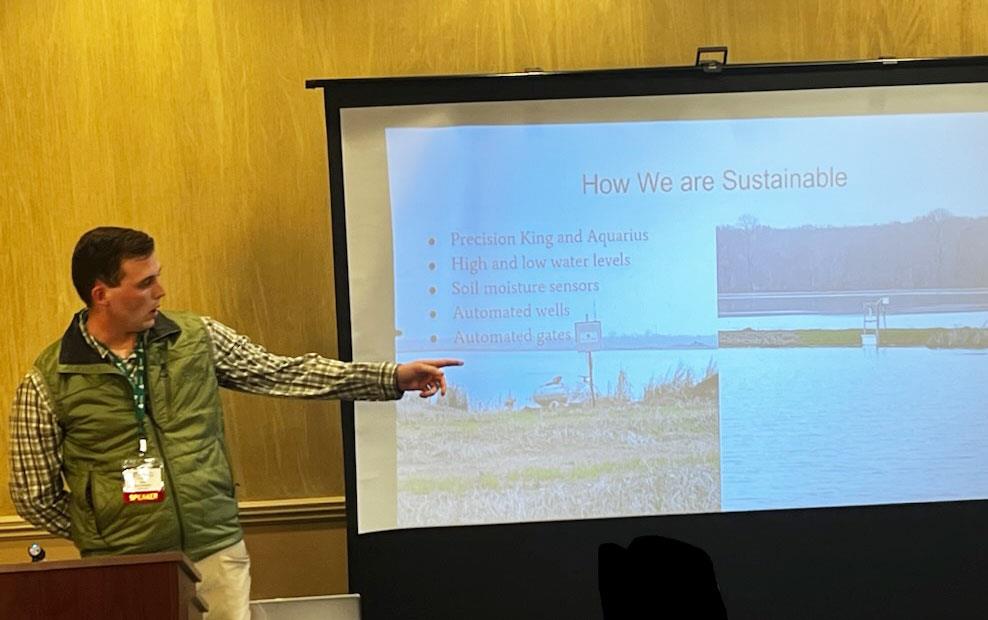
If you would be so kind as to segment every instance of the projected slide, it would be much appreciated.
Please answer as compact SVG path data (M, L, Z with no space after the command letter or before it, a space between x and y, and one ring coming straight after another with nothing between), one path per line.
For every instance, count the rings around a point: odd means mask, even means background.
M393 353L400 359L459 356L466 366L449 371L450 391L445 399L407 396L395 407L386 472L393 476L390 523L367 521L368 529L988 498L988 246L988 183L982 169L988 158L988 113L911 114L387 126L383 132L388 207L369 217L389 227L391 245L375 263L393 282Z

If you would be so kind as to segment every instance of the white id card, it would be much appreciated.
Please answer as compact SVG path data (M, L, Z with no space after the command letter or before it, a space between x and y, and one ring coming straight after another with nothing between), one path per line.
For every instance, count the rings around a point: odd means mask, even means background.
M123 480L123 503L162 502L165 495L164 489L163 468L159 459L155 457L142 457L124 460L122 468Z

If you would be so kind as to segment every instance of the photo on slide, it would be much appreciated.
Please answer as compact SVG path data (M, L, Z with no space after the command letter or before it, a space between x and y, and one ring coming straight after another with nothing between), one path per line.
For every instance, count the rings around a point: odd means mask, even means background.
M594 353L594 385L591 393L586 354L573 351L463 354L468 366L476 369L477 389L454 378L446 398L426 401L407 395L398 406L398 513L401 526L506 522L715 511L720 507L718 381L715 352L708 348L678 349L603 350ZM497 381L496 386L484 387L485 376Z
M976 241L988 235L987 216L959 216L940 206L910 217L907 197L898 205L904 219L869 224L768 226L749 213L717 229L718 268L719 348L728 376L725 386L724 447L725 504L728 509L816 506L964 499L988 494L988 480L971 464L984 461L984 404L982 382L988 340L988 247Z

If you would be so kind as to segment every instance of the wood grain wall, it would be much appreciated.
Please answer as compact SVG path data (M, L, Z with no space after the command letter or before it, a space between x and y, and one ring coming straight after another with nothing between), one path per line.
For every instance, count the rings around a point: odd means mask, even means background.
M189 308L218 318L278 352L317 351L332 355L336 349L322 93L303 89L306 78L504 72L533 67L556 70L691 64L697 45L729 45L731 62L768 62L988 54L988 3L971 0L744 0L260 0L218 1L178 0L4 0L0 5L0 317L5 337L0 339L0 452L7 453L6 415L13 390L39 349L59 335L79 305L69 279L69 254L79 234L96 225L113 224L142 228L157 238L167 291L166 308ZM231 395L226 397L228 430L242 500L310 499L339 504L343 489L338 407L331 403L307 403ZM345 591L342 524L336 511L308 526L267 524L247 529L255 543L255 597ZM325 547L326 560L288 561L277 553L279 531L296 546L303 539ZM0 558L13 558L26 533L0 540ZM11 501L0 493L0 523L15 524ZM9 466L0 462L0 484L5 486Z

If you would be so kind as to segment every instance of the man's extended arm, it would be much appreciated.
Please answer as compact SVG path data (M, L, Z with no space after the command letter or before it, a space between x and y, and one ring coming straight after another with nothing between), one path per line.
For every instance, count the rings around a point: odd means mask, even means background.
M296 357L275 355L224 325L208 317L202 317L212 340L217 377L221 386L249 393L298 398L357 400L386 400L399 398L403 392L398 388L395 371L398 365L392 362L372 363L345 363L310 353Z
M33 369L22 381L16 391L10 419L10 493L16 510L25 520L58 536L70 537L70 519L68 515L69 492L65 488L61 477L62 455L62 432L55 416L42 377Z

